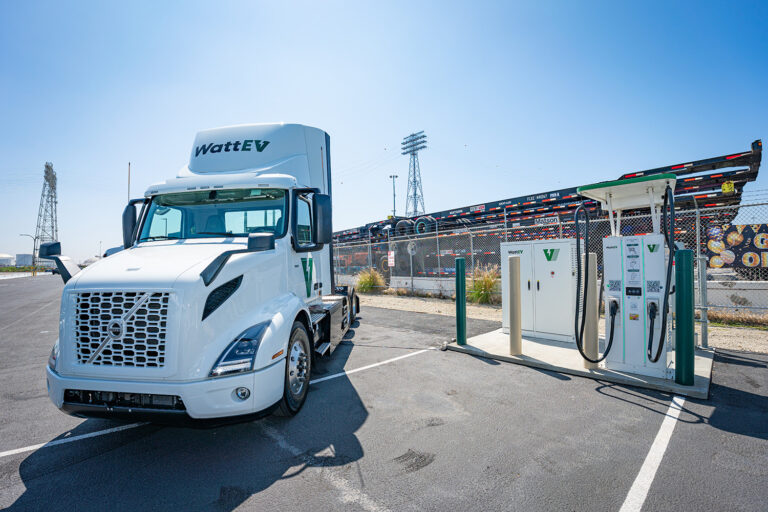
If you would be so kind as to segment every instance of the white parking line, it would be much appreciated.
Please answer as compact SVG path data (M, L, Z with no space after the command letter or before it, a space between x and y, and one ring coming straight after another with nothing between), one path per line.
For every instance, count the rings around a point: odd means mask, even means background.
M639 512L645 501L651 485L663 457L676 423L685 401L684 397L674 396L664 419L647 456L619 512Z
M133 423L135 424L124 425L104 430L67 438L11 450L0 452L0 458L26 452L81 440L126 430L147 424L145 423ZM390 359L348 371L344 371L324 377L310 381L310 385L340 377L372 368L386 364L409 357L433 350L434 347L409 353Z
M355 369L312 380L309 384L315 384L347 375L365 370L386 364L423 353L436 349L433 347L430 348L408 353L404 355Z
M305 466L318 468L325 479L341 493L341 501L346 504L354 503L368 512L387 512L386 508L380 505L346 479L340 473L339 468L335 468L319 465L315 461L315 457L309 455L297 447L289 443L285 437L280 434L277 430L264 424L260 424L261 429L279 445L283 449L287 451L296 457L301 459Z
M55 299L44 304L39 308L32 312L27 314L4 326L0 326L0 331L4 330L38 313L52 304L58 301L58 299Z
M0 458L21 453L32 451L42 448L54 446L86 439L126 430L134 428L145 424L147 423L134 423L120 426L100 431L93 432L68 438L61 439L17 449L0 452Z

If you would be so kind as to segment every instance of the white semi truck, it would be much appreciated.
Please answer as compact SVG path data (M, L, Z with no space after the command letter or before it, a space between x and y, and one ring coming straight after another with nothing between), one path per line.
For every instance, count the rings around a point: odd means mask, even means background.
M48 362L47 377L49 397L60 410L76 416L150 420L158 422L258 417L277 409L288 416L297 413L306 399L315 356L331 354L359 312L359 301L352 287L335 287L332 255L330 138L323 130L296 124L253 124L206 130L196 135L189 162L176 177L149 187L143 198L131 200L123 213L123 247L108 251L109 256L81 270L62 254L59 241L41 245L40 256L55 260L65 282L61 303L59 335Z

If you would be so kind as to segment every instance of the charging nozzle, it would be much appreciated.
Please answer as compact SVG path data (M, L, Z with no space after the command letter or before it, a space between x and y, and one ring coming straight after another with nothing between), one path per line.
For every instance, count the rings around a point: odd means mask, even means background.
M619 309L619 302L616 300L611 299L610 302L609 309L609 313L611 317L615 317L618 313Z
M648 315L651 320L655 320L655 319L658 314L658 305L656 301L650 301L648 304L647 309Z

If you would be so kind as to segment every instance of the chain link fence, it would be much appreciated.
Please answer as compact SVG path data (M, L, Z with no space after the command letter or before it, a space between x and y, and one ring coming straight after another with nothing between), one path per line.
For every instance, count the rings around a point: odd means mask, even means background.
M366 269L376 269L384 278L386 286L392 293L442 297L453 297L455 285L455 257L465 257L469 291L476 278L484 272L498 275L500 264L500 243L506 242L564 238L572 238L576 235L573 220L555 224L523 226L510 221L505 224L484 225L418 235L392 236L385 242L363 242L334 245L335 272L339 284L356 284L357 274ZM676 241L693 250L696 256L696 309L704 320L753 325L768 325L768 206L768 202L728 207L704 207L676 212ZM590 221L589 251L597 254L599 271L602 272L602 239L611 235L609 220L603 218ZM623 236L647 234L654 231L651 215L622 217L620 230ZM495 286L493 302L500 302L500 286ZM699 280L706 281L706 287L699 288Z

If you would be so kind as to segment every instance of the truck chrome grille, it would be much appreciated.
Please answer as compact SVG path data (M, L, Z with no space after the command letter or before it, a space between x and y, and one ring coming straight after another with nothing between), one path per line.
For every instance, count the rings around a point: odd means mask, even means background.
M164 366L166 345L169 292L80 292L76 297L75 337L78 363L105 366L113 366L159 368Z

